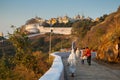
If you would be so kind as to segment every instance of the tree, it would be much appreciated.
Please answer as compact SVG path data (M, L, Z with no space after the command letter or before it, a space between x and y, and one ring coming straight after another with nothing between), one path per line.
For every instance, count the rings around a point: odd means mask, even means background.
M25 33L21 33L19 28L16 29L15 26L12 26L10 27L14 29L14 33L12 34L9 33L9 40L13 45L15 47L16 53L16 57L19 61L20 60L23 58L23 54L27 54L32 52L30 40Z
M72 25L72 35L75 35L76 37L83 38L87 32L88 31L89 31L91 27L89 26L93 23L89 20L84 20L76 22Z
M108 15L106 14L104 14L104 15L100 17L99 21L101 22L105 20Z

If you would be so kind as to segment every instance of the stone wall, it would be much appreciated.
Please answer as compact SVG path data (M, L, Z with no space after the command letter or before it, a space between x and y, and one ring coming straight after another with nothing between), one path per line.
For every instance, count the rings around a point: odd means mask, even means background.
M62 34L67 34L65 35L71 34L71 29L73 28L69 27L70 28L64 27L53 27L49 28L51 27L44 27L42 26L37 28L40 30L40 33L46 33L51 31L51 28L53 30L53 33Z
M51 67L39 80L64 80L64 68L61 57L56 54L59 54L59 52L54 52L54 53L50 55L55 56L55 58Z

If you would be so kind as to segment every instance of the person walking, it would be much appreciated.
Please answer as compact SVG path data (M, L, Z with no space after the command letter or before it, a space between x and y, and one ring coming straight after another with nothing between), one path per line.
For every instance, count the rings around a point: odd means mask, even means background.
M87 46L86 49L86 54L85 54L87 57L87 61L88 65L91 65L91 51Z
M74 76L76 69L76 57L74 49L73 50L72 48L71 53L68 58L69 69L71 74L71 77L75 77Z
M83 48L80 50L81 56L80 54L81 63L84 64L84 60L87 59L86 54L85 56L86 51L85 53L85 48Z
M76 57L78 63L79 61L80 55L80 51L78 47L76 51Z

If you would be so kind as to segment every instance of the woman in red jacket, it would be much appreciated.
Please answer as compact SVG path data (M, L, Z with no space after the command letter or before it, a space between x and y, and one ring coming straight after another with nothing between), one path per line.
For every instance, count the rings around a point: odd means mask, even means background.
M87 46L86 48L86 53L88 65L91 65L91 51Z

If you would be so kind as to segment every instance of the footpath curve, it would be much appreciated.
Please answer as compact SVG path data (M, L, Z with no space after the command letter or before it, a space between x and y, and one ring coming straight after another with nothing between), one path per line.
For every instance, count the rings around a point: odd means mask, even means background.
M107 67L99 64L93 61L92 62L90 67L87 63L87 62L86 60L84 65L82 65L80 59L77 63L76 69L77 69L75 73L75 77L71 77L71 74L69 72L69 66L67 64L67 59L70 53L60 53L62 54L58 54L62 57L62 59L64 66L64 75L65 79L63 80L120 80L120 75L119 77L120 70L114 70Z

